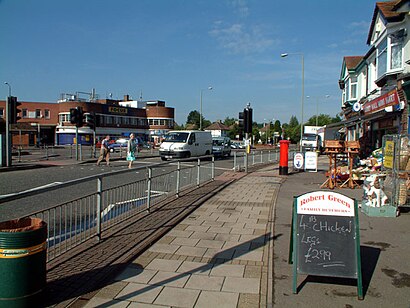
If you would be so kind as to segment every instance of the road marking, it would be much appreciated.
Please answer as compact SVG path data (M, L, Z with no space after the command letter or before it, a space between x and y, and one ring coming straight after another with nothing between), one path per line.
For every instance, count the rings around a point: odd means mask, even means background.
M51 183L36 187L23 191L17 193L13 193L4 195L0 195L0 198L6 197L13 196L20 194L26 193L32 191L39 189L41 189L50 187L64 183L62 182L54 182L52 183Z

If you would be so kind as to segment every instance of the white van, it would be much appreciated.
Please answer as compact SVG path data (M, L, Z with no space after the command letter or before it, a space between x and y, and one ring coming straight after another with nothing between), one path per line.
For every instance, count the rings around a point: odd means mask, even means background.
M159 153L162 160L165 160L173 158L187 158L193 156L197 156L210 155L212 152L212 137L210 132L190 130L183 130L181 131L171 131L166 134L163 141L160 146Z

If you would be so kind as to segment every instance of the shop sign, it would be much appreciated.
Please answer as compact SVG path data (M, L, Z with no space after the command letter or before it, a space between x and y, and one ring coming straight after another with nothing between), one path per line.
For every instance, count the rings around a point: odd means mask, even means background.
M392 141L387 141L385 142L384 153L383 165L385 168L392 169L393 167L394 147L394 142Z
M108 108L108 112L110 113L121 114L125 115L128 114L128 109L124 107L113 106L109 106Z
M381 96L376 99L366 103L363 107L364 113L365 114L370 114L381 110L389 106L399 105L399 99L398 94L396 89L395 89Z

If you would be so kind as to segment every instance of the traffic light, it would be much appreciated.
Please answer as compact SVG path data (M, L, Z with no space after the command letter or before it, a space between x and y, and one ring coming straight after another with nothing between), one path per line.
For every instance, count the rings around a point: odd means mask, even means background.
M242 132L244 128L244 112L239 112L239 120L238 122L239 130Z
M82 127L83 125L83 111L81 107L77 107L75 108L71 108L70 111L70 120L71 124L73 124L78 127Z
M247 133L252 133L252 122L253 124L252 115L252 108L248 107L247 106L244 110L244 132Z
M77 122L77 116L78 118L77 109L75 108L71 108L70 111L70 123L72 124L76 124Z
M86 117L86 122L90 128L94 130L96 126L95 120L95 116L94 112L89 114Z
M18 114L22 111L17 107L21 106L21 103L17 101L17 97L11 96L9 97L8 97L10 109L10 116L9 123L12 124L16 124L21 118Z

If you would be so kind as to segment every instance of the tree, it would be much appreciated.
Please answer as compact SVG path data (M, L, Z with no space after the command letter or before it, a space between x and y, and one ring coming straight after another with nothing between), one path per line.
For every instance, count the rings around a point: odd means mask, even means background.
M295 115L290 118L289 124L284 125L285 131L285 138L290 138L291 142L293 143L297 143L300 139L300 125Z
M187 117L187 121L186 124L189 125L189 124L194 125L198 128L200 127L200 120L201 116L199 112L196 110L194 110L189 113ZM207 120L202 116L202 128L204 128L211 125L212 124L211 121Z
M305 125L314 126L316 126L316 122L318 125L318 126L322 126L327 125L331 123L336 123L341 121L340 117L338 115L334 118L331 118L329 115L321 114L317 116L317 121L316 120L316 116L313 116L310 118L309 119Z
M273 131L275 132L279 132L279 134L281 134L282 128L281 129L281 124L279 120L276 120L273 125Z
M224 121L223 120L223 124L229 127L236 123L237 120L233 118L226 117Z
M254 125L252 129L252 134L254 138L253 139L255 144L258 143L258 142L261 138L259 130L258 125Z
M187 117L187 120L186 124L193 124L197 126L198 128L200 125L200 113L196 110L194 110L189 113Z
M234 123L231 127L231 128L228 133L228 136L233 140L235 140L237 135L239 135L239 127L237 123Z
M174 126L174 130L183 130L186 128L182 125L178 125L175 121Z

